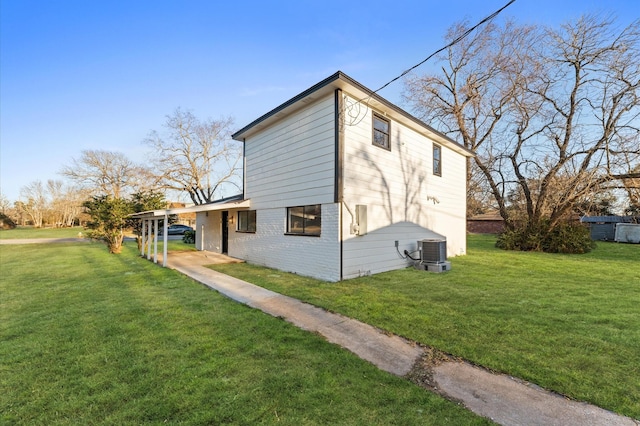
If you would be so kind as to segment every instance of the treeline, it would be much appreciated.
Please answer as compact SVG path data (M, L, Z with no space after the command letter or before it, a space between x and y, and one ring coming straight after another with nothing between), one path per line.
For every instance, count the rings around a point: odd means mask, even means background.
M69 227L79 225L88 220L88 215L83 214L84 209L81 204L88 198L88 191L66 185L60 180L48 180L45 184L40 180L32 182L21 189L21 199L11 204L5 196L0 196L0 205L2 214L14 224L19 226L52 227Z
M205 204L228 195L236 195L240 190L240 165L241 153L240 144L230 139L233 118L199 119L191 112L178 109L166 117L162 131L151 131L143 143L152 149L147 156L149 165L137 164L121 153L103 150L86 150L61 168L60 174L65 180L34 181L21 188L19 200L12 203L0 192L0 212L17 225L64 227L87 223L86 202L98 197L108 197L112 199L132 201L140 194L161 194L165 197L179 197L185 193L194 204Z

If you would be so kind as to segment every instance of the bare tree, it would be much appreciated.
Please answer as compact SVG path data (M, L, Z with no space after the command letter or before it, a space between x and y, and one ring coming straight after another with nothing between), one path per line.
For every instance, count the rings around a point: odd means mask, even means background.
M47 203L45 190L41 181L37 180L21 188L20 193L21 197L25 199L15 205L28 217L35 227L42 227L45 213L46 213Z
M115 198L120 198L137 192L146 190L155 186L155 182L149 170L133 162L121 153L101 150L85 150L79 159L73 159L70 165L64 167L60 173L74 182L82 189L86 189L93 194L102 195L109 195Z
M88 191L65 186L63 182L59 180L47 180L47 186L48 202L49 222L60 227L68 227L73 226L74 222L79 218L83 211L83 202L91 196Z
M0 191L0 212L4 213L5 215L10 208L11 208L11 204L8 198Z
M232 118L210 119L201 121L190 112L178 109L171 115L167 116L164 134L152 131L145 141L153 150L155 170L164 187L168 189L187 192L194 204L203 204L213 202L216 196L221 194L223 185L230 185L238 188L237 179L241 154L239 144L230 139L231 129L233 122Z
M640 220L640 163L631 172L621 177L623 188L626 192L627 197L629 204L625 211L628 214L637 216L636 220Z
M438 75L416 76L406 80L406 96L423 118L432 122L477 153L473 166L480 171L508 227L513 229L518 219L534 224L545 218L552 228L573 211L573 207L587 196L592 196L636 167L640 161L640 20L619 31L608 18L585 16L558 29L522 26L509 22L502 26L491 24L478 33L449 48L442 60L442 73ZM461 24L452 28L447 37L454 39L467 28Z

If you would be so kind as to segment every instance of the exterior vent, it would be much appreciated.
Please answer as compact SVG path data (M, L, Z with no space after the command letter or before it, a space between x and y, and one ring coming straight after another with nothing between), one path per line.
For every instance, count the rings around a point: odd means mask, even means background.
M440 239L425 239L417 242L420 255L420 259L422 263L430 263L437 264L446 262L447 257L446 256L446 240Z

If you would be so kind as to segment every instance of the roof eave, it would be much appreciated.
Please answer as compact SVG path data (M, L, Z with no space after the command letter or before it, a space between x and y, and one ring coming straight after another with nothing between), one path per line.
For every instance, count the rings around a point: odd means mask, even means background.
M332 88L345 90L358 93L351 93L362 100L369 99L384 106L403 119L405 124L412 123L414 128L426 136L442 144L467 157L475 156L475 153L444 134L438 131L419 119L374 92L342 72L339 71L297 95L255 120L232 135L233 139L243 142L245 138L259 130L259 126L269 124L278 120L285 115L284 111L289 109L293 110L299 108L298 103L309 98L315 93Z

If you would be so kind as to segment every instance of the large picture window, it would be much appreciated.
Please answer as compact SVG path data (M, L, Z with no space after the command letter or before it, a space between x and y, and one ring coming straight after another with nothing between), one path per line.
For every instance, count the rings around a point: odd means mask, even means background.
M382 148L389 150L391 149L390 142L390 122L386 119L379 115L374 113L373 116L373 144Z
M442 150L440 146L435 144L433 146L433 174L438 176L442 176Z
M287 208L287 234L319 236L321 232L321 204L312 205L293 207Z
M238 211L238 223L237 232L247 232L256 233L256 210L247 210L245 211Z

